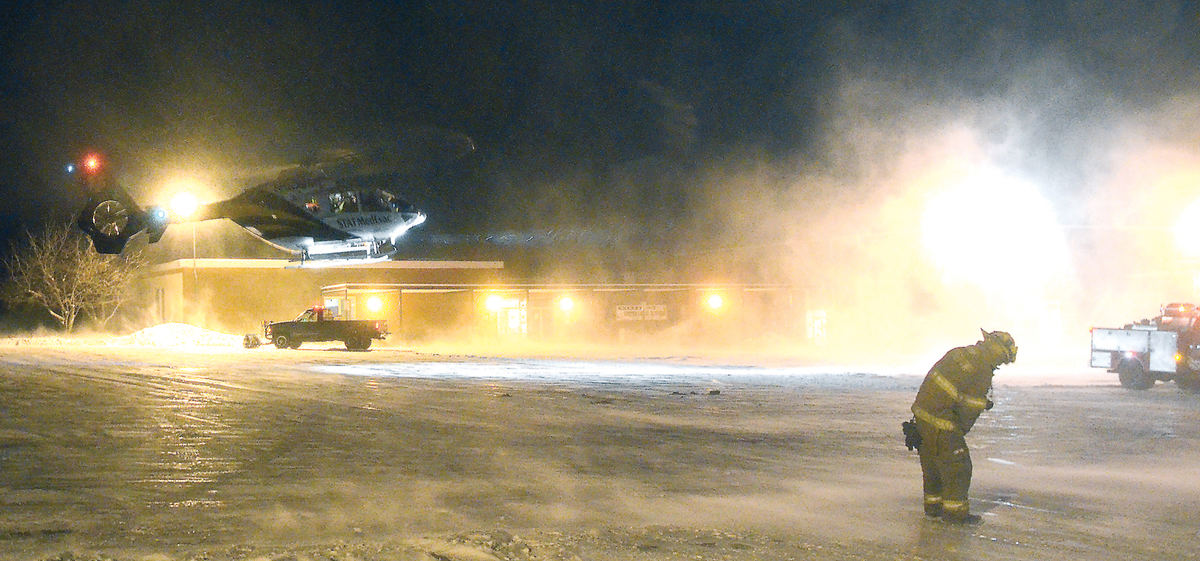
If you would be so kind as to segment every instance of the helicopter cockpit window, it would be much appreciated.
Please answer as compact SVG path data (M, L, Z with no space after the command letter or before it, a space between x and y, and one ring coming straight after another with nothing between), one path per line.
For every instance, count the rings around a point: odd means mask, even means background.
M362 206L363 211L378 212L397 212L399 209L395 206L394 202L398 200L396 197L382 190L376 190L363 193Z
M333 213L354 212L359 212L359 201L357 192L348 191L336 192L329 194L330 209Z
M402 212L410 206L406 201L389 192L381 190L376 190L373 194L374 204L377 205L377 210L385 212Z

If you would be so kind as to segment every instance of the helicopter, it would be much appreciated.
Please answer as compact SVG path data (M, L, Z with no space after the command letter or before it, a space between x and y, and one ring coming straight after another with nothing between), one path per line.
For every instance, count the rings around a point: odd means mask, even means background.
M263 241L298 257L301 265L316 261L380 261L389 259L397 250L397 241L410 229L424 223L426 215L395 192L402 183L400 173L383 171L360 152L344 150L322 161L309 161L280 171L276 178L256 185L231 198L201 205L190 216L182 217L160 206L140 207L123 188L100 179L100 158L89 154L78 167L88 185L95 191L78 216L76 224L92 241L97 253L120 254L133 236L145 233L150 244L158 242L170 224L227 218Z

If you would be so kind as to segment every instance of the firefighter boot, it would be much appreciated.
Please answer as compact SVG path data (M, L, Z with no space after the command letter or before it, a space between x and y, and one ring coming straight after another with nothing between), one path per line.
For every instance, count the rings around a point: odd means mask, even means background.
M957 524L978 524L982 522L981 516L970 514L969 509L969 503L965 501L951 501L947 500L943 502L943 520L950 523Z
M924 514L929 517L941 517L943 514L942 500L940 496L926 495L924 498Z
M976 525L982 523L982 518L978 515L968 513L964 515L957 515L953 516L947 515L943 517L943 520L949 523L964 525Z

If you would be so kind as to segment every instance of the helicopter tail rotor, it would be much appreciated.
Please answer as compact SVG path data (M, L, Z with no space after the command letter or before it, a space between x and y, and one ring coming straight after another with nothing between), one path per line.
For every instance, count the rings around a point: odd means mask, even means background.
M156 243L162 236L168 223L168 213L162 207L153 207L143 210L136 204L125 190L118 187L109 187L89 199L76 220L77 226L90 237L97 252L105 254L120 254L130 239L139 233L146 232L149 243Z

